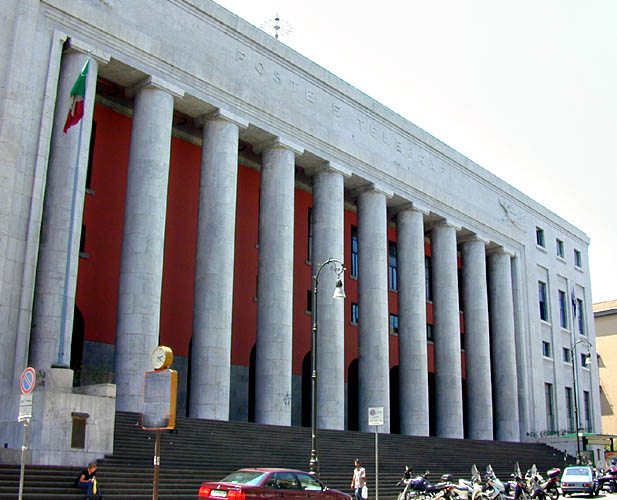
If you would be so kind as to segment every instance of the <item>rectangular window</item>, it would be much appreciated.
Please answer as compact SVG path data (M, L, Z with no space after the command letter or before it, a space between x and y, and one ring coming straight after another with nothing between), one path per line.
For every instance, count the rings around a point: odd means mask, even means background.
M542 344L543 357L550 358L552 357L551 352L551 346L550 342L543 341Z
M312 210L310 207L308 210L308 235L307 260L308 262L312 262L312 249L313 233L312 214Z
M96 134L97 130L97 121L92 121L91 135L90 140L90 147L89 151L88 164L86 176L86 180L85 189L90 192L93 192L91 187L92 181L92 175L93 155L95 147Z
M79 253L81 254L85 254L86 250L86 226L82 224L80 242L79 249Z
M584 352L580 354L580 363L581 367L585 368L589 368L590 362L590 353Z
M565 347L563 349L563 361L566 363L571 363L572 361L572 354L570 349Z
M351 228L351 267L350 276L354 277L358 277L358 234L357 227L353 226Z
M351 306L351 323L354 324L358 324L359 316L359 308L358 304L352 303Z
M391 290L398 290L397 265L397 246L395 242L389 242L389 266L388 270L389 274L389 286Z
M312 304L313 294L312 290L307 290L306 297L306 312L312 313Z
M392 314L389 315L390 334L394 335L398 335L398 315Z
M584 430L587 432L592 432L591 412L591 408L590 391L583 391L583 402L584 424Z
M433 341L433 325L431 324L427 324L426 326L427 336L427 340L429 341Z
M545 246L544 230L542 228L536 227L536 241L537 245L544 248Z
M565 398L566 410L567 424L567 428L569 432L575 432L574 423L574 413L573 396L573 392L571 387L565 387Z
M432 301L432 282L431 261L431 257L425 255L425 279L426 301Z
M539 301L540 319L548 322L548 314L547 291L547 284L539 280L538 285L539 297Z
M561 328L567 329L568 326L567 315L568 317L566 292L561 290L558 291L559 297L560 324Z
M555 430L554 402L553 401L553 385L549 383L545 383L545 399L547 423L547 431L551 432Z
M578 323L578 330L579 334L585 336L586 334L585 323L583 303L583 299L576 299L576 312Z
M580 251L576 249L574 249L574 263L576 267L581 268L582 266L582 256Z
M564 258L564 242L561 240L557 238L556 241L556 255L559 257Z
M86 428L87 420L89 417L89 413L73 412L71 413L72 421L71 444L71 448L84 449L86 440Z

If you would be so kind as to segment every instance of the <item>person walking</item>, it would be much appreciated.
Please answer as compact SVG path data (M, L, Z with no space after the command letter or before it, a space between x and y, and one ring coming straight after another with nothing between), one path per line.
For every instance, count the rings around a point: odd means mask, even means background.
M351 487L354 491L356 500L365 500L363 489L365 492L366 484L366 473L365 468L362 467L360 460L356 458L354 462L355 467L353 473Z

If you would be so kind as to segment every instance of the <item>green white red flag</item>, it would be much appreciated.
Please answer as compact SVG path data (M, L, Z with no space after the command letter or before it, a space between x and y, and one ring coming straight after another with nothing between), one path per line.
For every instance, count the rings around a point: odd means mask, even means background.
M84 102L86 90L86 81L90 58L88 57L81 71L72 88L70 96L71 98L71 105L66 120L63 131L66 134L69 128L79 123L84 114Z

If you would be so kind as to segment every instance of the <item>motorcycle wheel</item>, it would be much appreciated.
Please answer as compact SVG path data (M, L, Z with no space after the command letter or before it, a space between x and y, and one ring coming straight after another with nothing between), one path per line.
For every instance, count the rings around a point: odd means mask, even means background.
M606 484L607 489L609 493L615 493L617 490L616 484L614 482L610 482Z
M558 490L556 489L549 489L546 493L550 500L557 500L560 496L560 494Z

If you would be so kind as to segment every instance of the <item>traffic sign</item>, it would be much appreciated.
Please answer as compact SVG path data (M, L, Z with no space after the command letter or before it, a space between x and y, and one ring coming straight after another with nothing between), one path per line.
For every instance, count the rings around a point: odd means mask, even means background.
M36 383L36 373L35 369L31 367L27 367L21 374L20 383L20 389L23 394L30 394L34 390Z
M368 407L368 425L380 426L384 424L384 407Z

